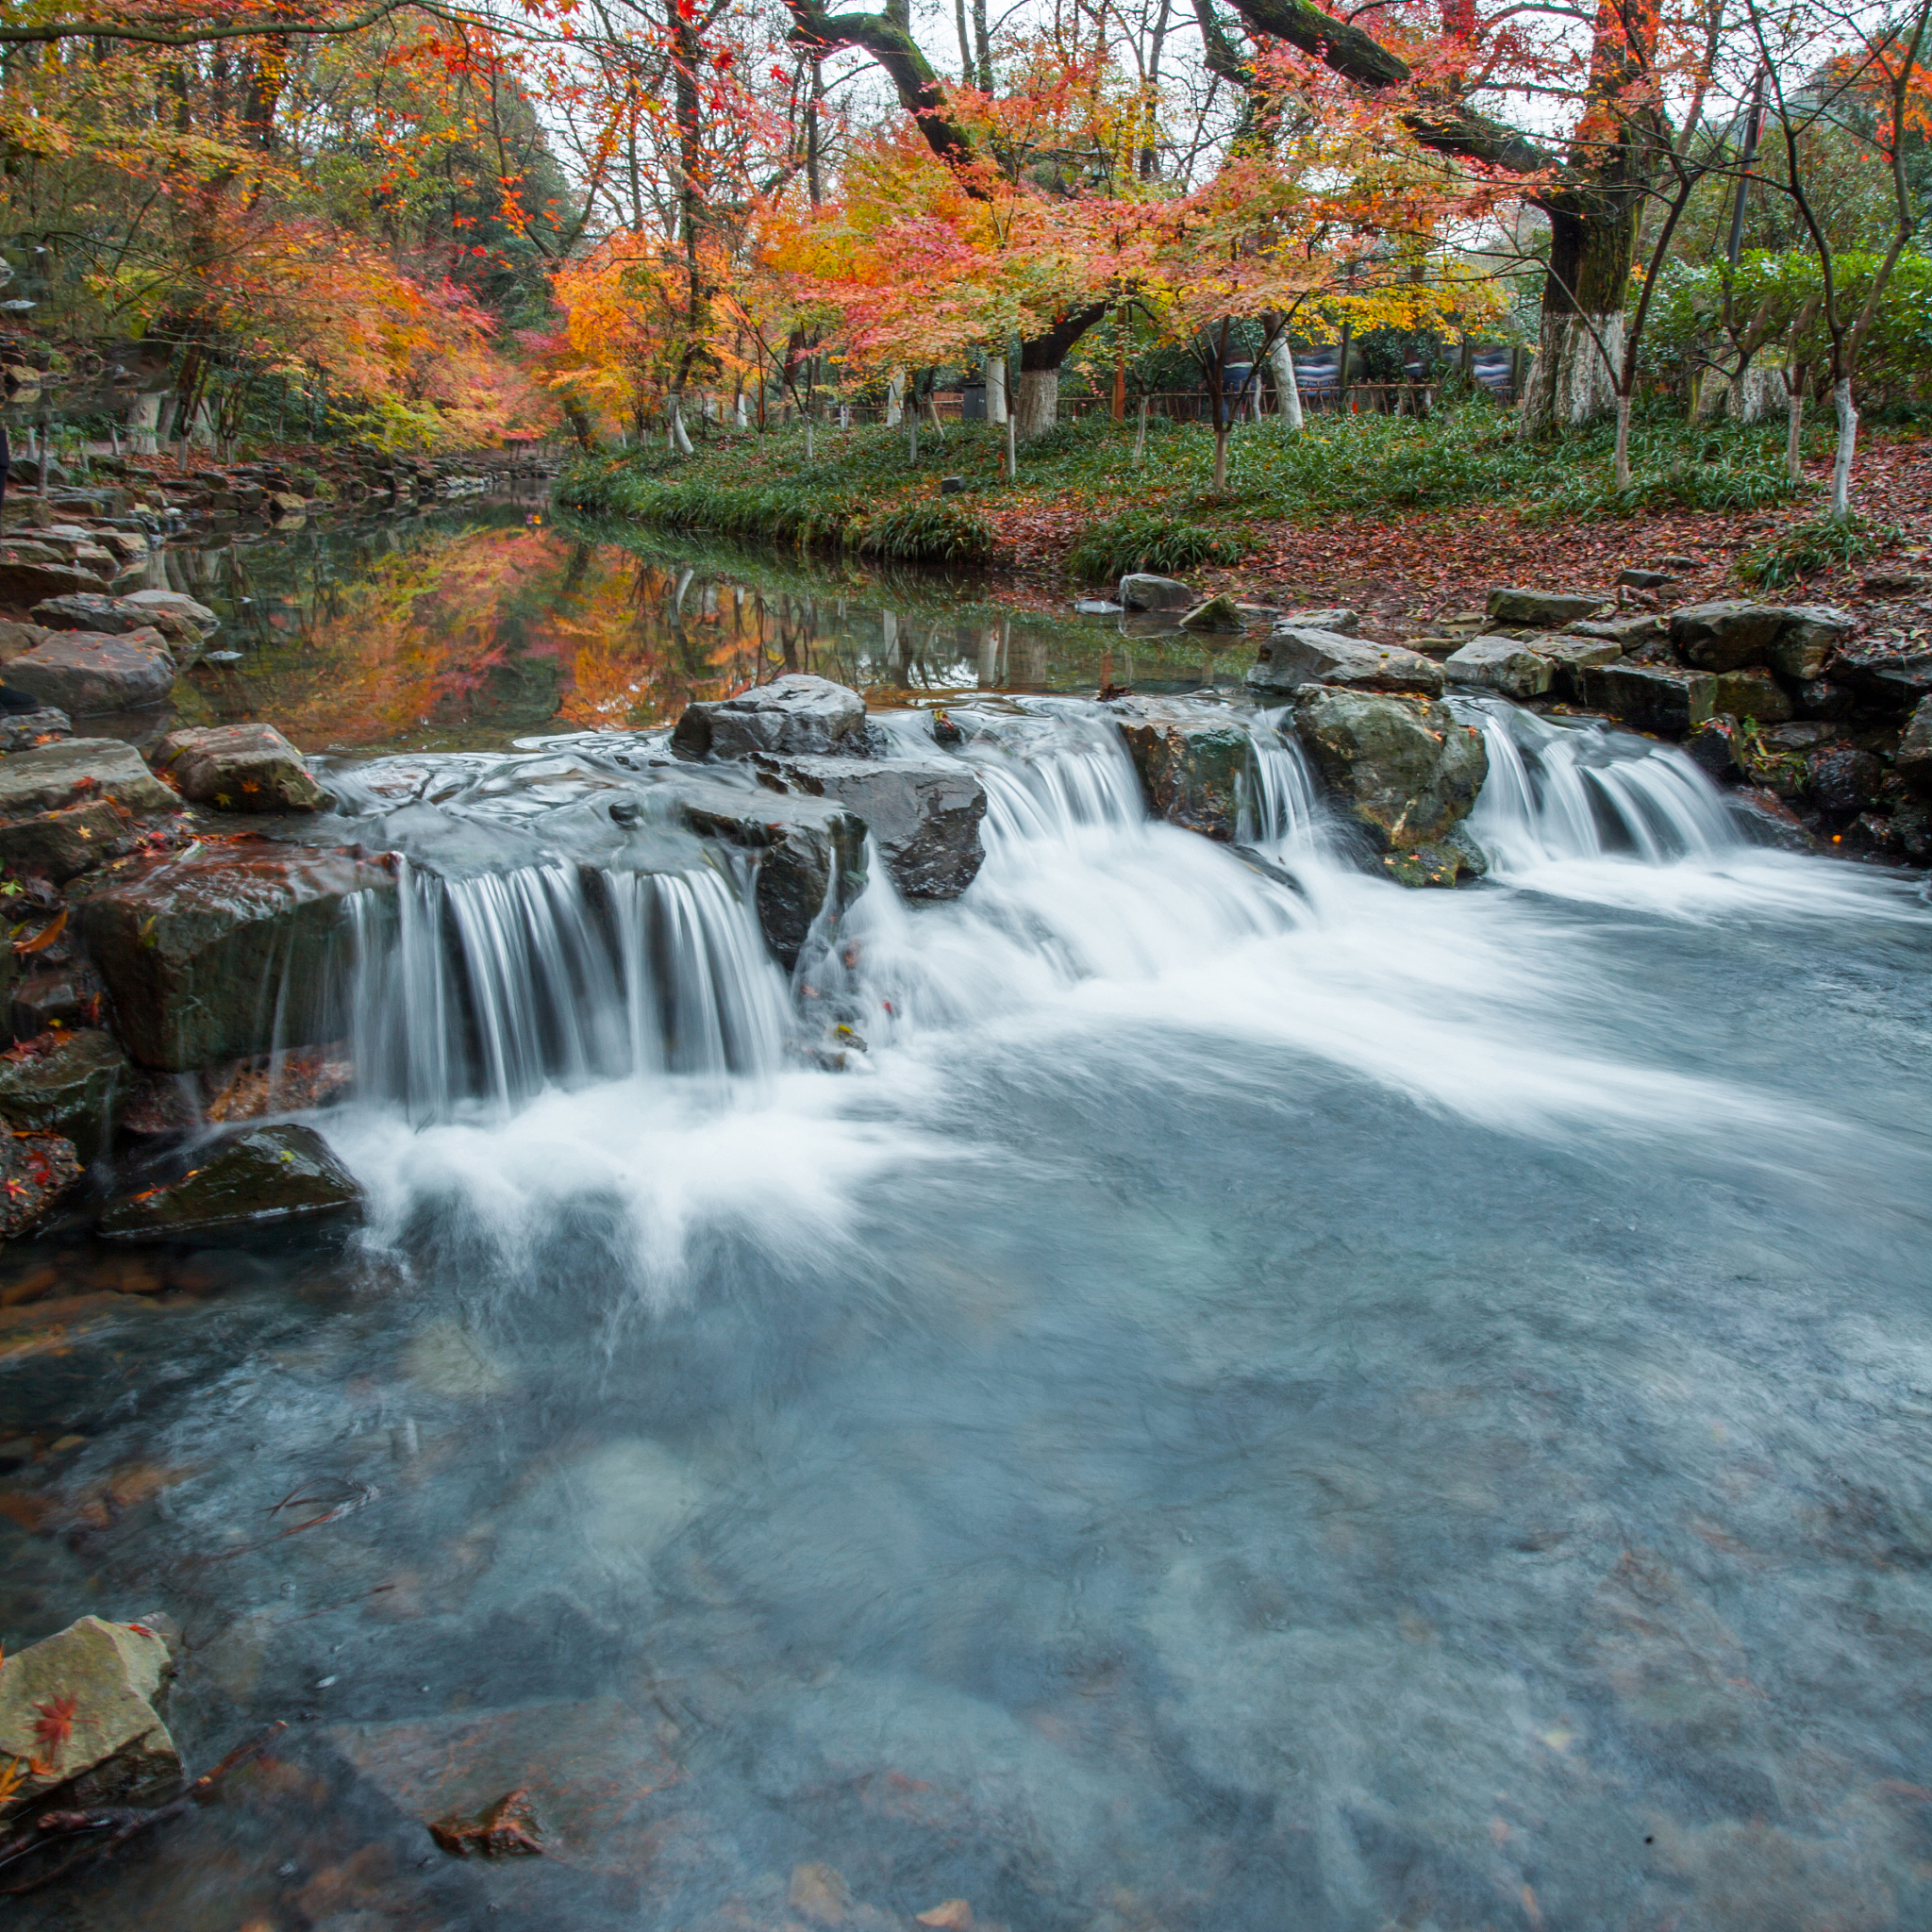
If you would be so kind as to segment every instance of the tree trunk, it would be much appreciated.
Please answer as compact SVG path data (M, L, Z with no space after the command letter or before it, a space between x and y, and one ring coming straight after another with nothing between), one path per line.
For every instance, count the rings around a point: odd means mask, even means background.
M1616 399L1615 488L1621 492L1630 487L1630 473L1628 445L1631 410L1631 397L1626 393L1619 393Z
M1137 426L1132 460L1138 468L1143 460L1149 410L1148 398L1143 394L1139 401Z
M1227 452L1229 430L1225 409L1217 407L1214 433L1214 449L1212 481L1212 491L1219 496L1225 490Z
M1023 341L1017 408L1019 440L1029 441L1055 427L1058 418L1058 375L1065 356L1082 336L1108 313L1108 304L1094 304L1065 317L1044 335Z
M1583 425L1613 412L1624 345L1624 312L1641 201L1634 195L1604 190L1579 192L1550 206L1552 227L1550 266L1545 277L1538 350L1521 403L1524 433Z
M1284 333L1272 345L1269 354L1271 372L1275 387L1281 418L1290 432L1298 433L1304 428L1304 417L1291 348Z
M1006 441L1006 466L1008 480L1017 480L1016 422L1010 412L1005 417Z
M685 425L682 412L683 391L675 390L670 392L668 403L668 425L671 445L677 454L688 457L694 454L693 446Z
M1850 376L1840 376L1833 385L1833 400L1838 427L1838 437L1832 478L1831 515L1835 520L1850 516L1849 487L1859 419L1854 405Z
M1803 484L1805 477L1802 462L1802 423L1805 399L1806 373L1802 367L1788 369L1786 374L1788 422L1786 458L1789 477L1793 484Z
M896 426L902 419L906 382L906 372L902 366L889 372L886 422L887 426Z
M1057 425L1058 414L1058 365L1041 371L1022 366L1014 413L1018 437L1023 440L1032 441Z
M1006 352L1003 348L998 353L989 352L986 358L985 380L988 421L1003 425L1009 420L1008 387L1008 371Z

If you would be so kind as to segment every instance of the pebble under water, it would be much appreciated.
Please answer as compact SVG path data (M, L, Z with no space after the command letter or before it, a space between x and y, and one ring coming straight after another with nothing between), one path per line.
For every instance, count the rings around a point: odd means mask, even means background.
M99 1873L13 1905L24 1927L900 1927L953 1900L1011 1932L1378 1932L1378 1928L1910 1928L1932 1923L1932 1365L1931 913L1920 881L1751 849L1677 754L1479 706L1501 785L1478 808L1491 878L1459 892L1405 892L1340 862L1291 756L1257 720L1254 840L1268 866L1141 817L1130 768L1096 707L1039 697L963 712L991 797L986 871L957 905L908 908L875 879L814 996L866 1041L836 1074L784 1051L800 1005L714 878L639 891L660 965L572 966L568 891L528 866L441 884L477 959L460 996L500 1021L497 1057L427 1024L442 953L370 960L358 1019L363 1097L313 1117L372 1191L371 1226L341 1250L205 1255L173 1295L79 1322L31 1359L0 1362L0 1434L80 1438L13 1476L0 1524L0 1633L19 1644L81 1615L174 1614L188 1641L169 1720L197 1766L275 1717L291 1723L272 1761ZM438 764L443 810L481 837L614 781L591 741ZM485 1863L439 1852L423 1823L528 1786L551 1855ZM517 1032L541 984L579 988L572 1050ZM346 770L373 813L401 760Z

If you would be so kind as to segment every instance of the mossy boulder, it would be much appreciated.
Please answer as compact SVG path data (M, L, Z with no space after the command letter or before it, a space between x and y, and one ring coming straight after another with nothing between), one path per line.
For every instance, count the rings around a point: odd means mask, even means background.
M177 787L184 797L224 811L252 813L318 810L326 801L326 795L308 772L300 751L275 727L261 723L174 730L162 739L153 754L153 766Z
M1138 774L1151 813L1175 825L1224 842L1237 839L1241 795L1251 763L1250 737L1239 720L1204 715L1200 708L1155 699L1128 698L1110 705Z
M110 1239L164 1241L351 1217L361 1210L361 1187L314 1129L297 1123L252 1128L209 1145L180 1178L145 1190L112 1206L99 1220L98 1232Z

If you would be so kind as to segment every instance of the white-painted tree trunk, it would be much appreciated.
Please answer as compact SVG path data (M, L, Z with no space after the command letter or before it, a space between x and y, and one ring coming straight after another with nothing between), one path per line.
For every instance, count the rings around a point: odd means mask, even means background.
M1806 386L1802 372L1787 372L1787 437L1786 453L1788 475L1793 484L1802 484L1805 480L1802 459L1802 426Z
M1057 425L1059 370L1028 371L1023 369L1020 375L1015 409L1018 438L1022 441L1031 441L1051 429Z
M1148 398L1143 394L1139 401L1136 434L1132 458L1134 466L1138 468L1143 460L1144 455L1149 409Z
M1009 411L1005 420L1007 474L1008 480L1017 480L1017 457L1016 425L1013 416Z
M694 450L683 419L682 408L683 396L681 391L674 391L670 392L668 428L671 446L676 453L685 456L692 455Z
M1526 430L1578 426L1614 413L1617 391L1612 370L1621 364L1624 348L1624 315L1620 312L1585 318L1573 314L1545 314L1539 345L1520 406Z
M886 421L887 426L897 426L902 420L906 383L906 372L903 367L893 369L889 373Z
M130 449L134 454L154 455L158 452L160 417L168 394L164 391L137 396L128 408L127 429Z
M1771 415L1782 388L1783 367L1775 352L1764 351L1754 358L1740 376L1734 375L1728 384L1725 401L1727 413L1734 422L1752 425Z
M1627 394L1619 394L1616 400L1617 419L1614 465L1615 488L1620 491L1626 490L1630 484L1630 473L1628 444L1631 411L1631 397Z
M749 428L749 408L747 397L741 386L735 391L734 402L734 413L736 428L741 432Z
M1008 390L1008 361L1004 351L987 355L985 375L987 413L989 422L1003 424L1008 421L1010 415Z
M1849 488L1859 418L1853 400L1851 382L1849 376L1840 378L1833 384L1833 403L1839 431L1833 470L1831 514L1835 517L1845 517L1850 515Z
M1300 432L1304 426L1302 405L1291 348L1285 336L1274 342L1269 355L1269 363L1276 391L1281 419L1290 432Z

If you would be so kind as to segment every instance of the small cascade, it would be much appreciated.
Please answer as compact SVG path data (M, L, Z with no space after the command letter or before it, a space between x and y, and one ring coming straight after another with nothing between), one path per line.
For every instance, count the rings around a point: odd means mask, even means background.
M1736 853L1750 843L1723 795L1686 752L1592 723L1557 723L1541 719L1501 699L1455 699L1457 712L1483 731L1490 775L1467 826L1498 874L1519 874L1557 861L1621 857L1656 866Z
M1140 826L1147 816L1140 781L1119 736L1110 722L1057 708L1055 712L975 738L971 758L988 791L988 808L982 830L989 865L1042 842L1063 846L1088 839L1094 832Z
M393 908L372 896L359 903L354 1042L359 1082L367 1094L402 1101L414 1118L440 1117L463 1099L487 1098L507 1110L549 1086L658 1074L716 1075L764 1072L776 1064L787 1027L786 991L749 910L724 877L705 869L682 874L606 872L559 862L449 880L403 861Z
M1320 816L1316 793L1300 745L1279 728L1280 712L1257 715L1249 728L1253 746L1252 785L1242 797L1239 826L1241 843L1253 846L1276 847L1306 844L1313 836Z

